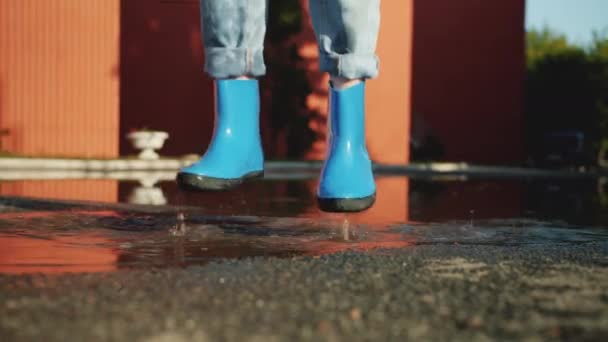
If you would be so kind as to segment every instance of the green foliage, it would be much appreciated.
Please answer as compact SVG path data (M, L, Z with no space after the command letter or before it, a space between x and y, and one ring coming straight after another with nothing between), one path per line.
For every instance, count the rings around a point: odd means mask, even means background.
M541 30L532 30L526 33L526 58L528 67L533 67L537 62L542 61L545 56L576 52L581 50L578 46L574 46L569 43L565 35L556 32L546 27Z
M593 32L593 40L592 44L590 48L590 53L593 58L603 59L604 60L608 59L608 30L605 30L601 32Z
M526 106L526 138L532 152L538 150L544 135L559 131L577 131L585 134L585 148L588 155L597 155L602 141L608 139L608 35L596 33L593 43L586 48L569 43L566 37L546 28L542 30L533 30L527 33L527 72L525 102Z

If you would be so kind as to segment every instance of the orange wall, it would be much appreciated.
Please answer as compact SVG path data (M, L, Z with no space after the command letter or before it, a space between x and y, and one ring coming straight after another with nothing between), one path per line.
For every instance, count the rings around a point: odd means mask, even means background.
M3 138L3 148L8 151L26 154L101 157L113 157L118 155L118 74L119 0L0 0L0 128L10 129L10 136Z
M492 163L506 163L522 161L523 156L522 112L524 71L524 24L525 0L492 1L482 0L426 0L414 2L413 113L420 115L433 130L445 146L447 160Z
M403 164L409 162L409 152L411 97L412 76L411 71L412 42L413 34L413 7L414 0L402 0L398 1L382 1L382 17L378 47L378 53L380 60L380 75L378 79L370 81L367 90L367 96L366 121L369 153L372 159L377 162L396 164Z

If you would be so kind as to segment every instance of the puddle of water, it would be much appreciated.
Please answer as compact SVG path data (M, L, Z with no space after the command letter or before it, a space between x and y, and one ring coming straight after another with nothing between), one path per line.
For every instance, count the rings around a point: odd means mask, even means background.
M260 256L291 257L301 255L322 255L349 249L365 250L372 248L404 247L412 243L408 239L400 238L402 234L385 229L375 230L363 225L353 225L347 219L323 221L300 218L255 217L189 215L169 213L147 214L134 214L106 211L74 211L16 212L0 214L0 272L60 272L109 271L121 268L156 267L179 267L202 264L220 258L240 258Z
M578 244L608 240L607 218L602 186L598 181L573 182L535 181L493 181L439 182L393 177L378 179L378 201L372 210L359 214L339 215L322 213L317 210L314 197L315 181L266 181L249 184L235 191L223 193L184 193L177 191L173 182L156 183L153 191L144 190L138 183L115 183L115 197L105 201L132 202L135 197L140 204L171 204L173 209L147 214L121 210L83 210L76 207L59 210L12 208L0 198L0 272L23 273L104 272L123 268L180 267L203 264L218 259L263 256L288 257L304 255L317 256L351 249L364 250L434 244L459 244L504 246L546 244ZM99 199L93 196L97 182L80 187L69 181L66 191L94 189L81 199ZM176 214L175 207L198 207L196 211ZM34 189L41 183L23 181L20 189ZM62 189L61 181L45 181L56 183L42 187L46 189ZM58 198L71 198L64 193ZM15 195L13 190L2 193ZM36 195L23 192L19 195Z
M57 211L47 212L5 213L0 215L0 272L20 273L25 272L85 272L112 271L120 268L179 267L204 264L210 261L225 258L240 258L260 256L289 257L303 255L322 255L348 250L366 250L378 248L398 248L417 245L442 244L493 245L498 246L540 244L577 244L595 241L608 241L608 230L599 228L591 229L552 225L542 221L522 220L508 220L480 221L472 226L469 221L436 223L397 224L385 226L371 226L353 223L347 220L315 220L303 218L254 217L187 215L170 213L148 214L131 214L107 211Z

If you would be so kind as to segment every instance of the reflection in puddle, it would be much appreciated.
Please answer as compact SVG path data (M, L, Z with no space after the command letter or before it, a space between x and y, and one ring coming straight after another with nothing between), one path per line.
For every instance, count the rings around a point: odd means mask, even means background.
M112 271L117 268L118 253L113 246L113 242L105 237L94 232L87 232L82 234L67 236L58 235L51 238L36 237L30 233L29 236L13 234L0 234L0 272L11 273L51 273L74 272L103 272Z
M139 184L133 188L132 192L128 197L127 202L131 204L148 205L163 205L167 204L167 200L163 191L157 184L162 179L159 176L152 174L146 176L142 176L138 179Z
M0 242L4 247L0 253L0 272L85 272L107 271L123 267L158 267L195 265L222 258L239 258L261 256L289 257L300 255L320 255L350 249L366 249L409 245L405 240L395 243L400 234L373 229L362 225L353 226L346 220L320 222L308 219L282 218L206 216L164 213L151 215L135 214L125 214L109 211L59 211L51 212L0 213Z
M356 214L328 214L317 211L314 194L317 183L313 180L278 180L254 182L234 191L218 193L184 193L177 190L174 182L157 182L161 178L154 176L138 182L120 183L111 180L27 181L0 183L0 194L95 200L95 193L103 200L153 205L168 203L171 207L158 207L154 214L144 214L127 211L101 210L84 211L70 206L60 211L44 211L38 204L15 209L0 197L0 272L98 272L126 268L165 267L181 267L204 264L213 260L262 256L286 257L299 256L317 256L348 250L367 250L441 244L489 245L575 244L607 240L608 215L605 184L596 180L574 181L538 180L531 182L521 180L440 182L402 177L378 177L377 182L377 203L371 210Z
M41 272L49 273L72 272L95 272L110 271L121 268L180 267L204 264L213 260L262 256L289 257L305 255L316 256L348 250L364 250L399 248L418 245L441 244L494 245L577 244L595 241L608 241L608 231L604 229L584 229L532 220L496 220L476 221L474 225L467 221L462 221L428 224L417 223L370 226L351 222L348 217L323 221L306 218L211 216L178 213L132 214L109 211L57 211L29 213L0 213L0 272L18 273Z

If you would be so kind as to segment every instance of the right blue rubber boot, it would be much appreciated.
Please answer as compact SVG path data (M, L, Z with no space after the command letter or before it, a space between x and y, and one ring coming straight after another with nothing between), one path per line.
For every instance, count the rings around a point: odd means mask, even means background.
M365 142L365 81L340 91L330 87L330 105L328 127L328 137L327 156L322 170L317 194L317 198L320 209L327 212L360 212L369 208L375 203L376 189L372 168L372 163L368 154Z
M259 121L259 88L257 80L230 80L216 80L216 109L214 133L210 144L204 156L196 163L180 170L177 176L177 181L180 187L187 190L197 190L201 191L214 190L225 190L233 188L250 179L263 177L264 159L260 136Z

